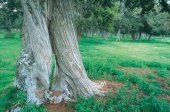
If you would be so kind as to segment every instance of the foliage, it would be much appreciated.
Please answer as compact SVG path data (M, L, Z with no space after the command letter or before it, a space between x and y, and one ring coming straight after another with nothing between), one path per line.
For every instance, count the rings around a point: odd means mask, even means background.
M104 32L114 33L121 29L121 33L126 34L133 34L130 36L137 38L136 34L137 36L139 33L138 39L142 38L140 37L141 33L145 33L151 35L166 35L170 33L169 26L169 14L163 12L169 12L169 5L166 0L99 0L101 1L95 0L75 0L76 17L76 25L78 32L79 35L86 33L90 31L95 34L97 31ZM1 0L0 3L0 16L1 14L0 21L0 28L9 31L13 28L16 29L21 29L23 20L22 12L21 7L20 0L8 0ZM122 13L122 4L125 6Z
M0 22L0 27L4 29L5 29L10 32L12 28L13 27L17 27L18 29L18 26L15 24L22 24L22 19L21 21L22 16L21 16L22 14L20 0L1 0L0 3L0 15L1 13ZM19 26L20 29L22 27L20 26ZM18 20L20 21L17 21Z
M170 0L160 0L160 3L162 7L162 10L161 11L170 13L170 5L166 2Z
M158 72L158 76L162 77L166 77L165 78L169 76L169 74L166 69L160 69Z
M77 25L78 29L81 29L86 30L92 27L96 28L95 29L95 30L98 29L106 31L113 32L113 26L114 22L117 18L118 8L116 4L115 3L116 0L104 0L100 1L96 0L90 0L86 1L82 0L81 2L76 2L78 6L81 5L81 11L82 12L78 11L79 16L78 17L76 20ZM84 4L82 5L80 4Z
M170 15L168 13L164 12L160 13L154 14L156 13L151 13L147 15L148 21L153 30L152 31L153 34L158 35L168 35L170 32L169 33L170 29L170 21L169 23L170 19Z

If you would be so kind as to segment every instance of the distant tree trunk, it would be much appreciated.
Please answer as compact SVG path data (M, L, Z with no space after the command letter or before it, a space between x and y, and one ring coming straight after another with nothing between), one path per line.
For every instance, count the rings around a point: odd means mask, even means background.
M131 35L132 40L136 40L135 33L130 32L132 33L130 33Z
M150 33L148 39L151 40L152 35Z
M77 35L77 40L81 40L80 39L82 35L82 33L80 31Z
M126 37L125 36L125 33L123 31L122 33L122 38Z
M70 98L75 98L79 96L85 97L100 93L98 86L88 78L83 65L78 46L77 40L77 36L74 24L74 5L72 0L43 0L45 1L39 0L34 1L32 0L22 0L22 4L24 11L24 16L23 39L23 47L20 58L17 65L17 86L18 88L27 92L27 98L28 102L40 104L45 100L47 91L49 91L50 85L49 77L51 72L52 49L56 56L56 68L57 70L54 81L53 89L58 89L59 87L63 94Z
M6 31L9 32L11 32L11 25L12 27L11 22L11 18L10 17L6 17L5 19L6 25L5 23L6 27L5 25L6 29Z
M40 2L40 0L32 1L34 0L22 0L22 3L24 14L23 37L22 43L23 43L21 54L19 59L17 63L17 69L16 86L20 89L27 92L27 100L29 103L33 103L40 104L43 102L45 92L49 90L49 78L51 71L51 62L52 52L49 35L48 31L47 20L47 15L49 14L44 14L46 10L45 8L47 7L47 2Z
M54 3L55 9L54 7L52 19L50 26L50 32L52 40L52 45L54 52L55 53L57 57L58 73L59 80L56 80L56 85L53 86L56 88L60 88L65 94L71 98L75 98L78 96L85 96L83 97L95 95L93 94L98 93L99 93L98 87L88 78L83 65L79 50L76 36L77 36L75 29L74 22L74 9L73 1L71 0L56 0Z
M139 41L140 40L142 35L141 32L139 32L138 37Z
M120 13L121 15L119 21L119 29L117 33L116 41L120 41L121 35L122 23L121 24L124 14L125 6L124 2L125 4L124 0L120 0L119 3L120 1L120 9L121 9Z
M117 35L116 40L116 41L120 41L121 36L120 32L121 32L119 28Z

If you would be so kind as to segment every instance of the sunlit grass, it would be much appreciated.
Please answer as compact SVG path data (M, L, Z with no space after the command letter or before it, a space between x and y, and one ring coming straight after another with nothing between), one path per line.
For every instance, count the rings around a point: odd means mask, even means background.
M75 106L75 111L80 112L87 112L87 110L102 111L129 111L150 111L154 112L159 111L166 112L170 111L170 105L166 98L160 99L157 98L158 95L170 95L170 57L170 39L169 37L162 39L155 39L150 41L146 40L136 41L127 40L123 40L120 42L115 42L115 39L113 38L106 40L100 38L94 37L96 38L83 38L79 41L79 45L82 56L83 62L89 77L94 80L104 80L104 79L123 83L124 85L113 98L112 94L108 96L108 100L105 102L99 102L92 98L88 99L88 101L84 99L79 99ZM39 108L34 105L25 106L25 96L23 92L19 92L14 89L13 83L15 79L16 66L16 62L19 56L21 48L21 38L19 38L19 35L14 38L3 38L4 34L0 33L0 80L0 111L6 110L11 106L17 103L25 108L25 111L29 111L34 108L36 112L37 111L45 111L45 108ZM140 68L151 71L151 73L144 75L136 72L132 73L127 73L119 69L120 65L122 67L133 67ZM139 96L142 92L143 96ZM100 110L97 109L100 107ZM18 96L21 95L21 97Z

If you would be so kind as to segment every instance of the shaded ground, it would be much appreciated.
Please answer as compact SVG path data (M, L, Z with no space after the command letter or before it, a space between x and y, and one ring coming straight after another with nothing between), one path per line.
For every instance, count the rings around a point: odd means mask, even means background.
M123 84L121 83L111 81L103 80L96 80L98 81L94 81L97 85L101 87L101 88L100 90L105 93L110 92L112 92L112 94L115 94ZM70 112L74 112L74 109L72 108L67 108L67 103L63 101L62 102L57 104L53 103L49 103L45 104L45 106L48 110L48 112L68 112L66 111ZM61 92L53 91L53 95L56 95L57 96L61 94Z

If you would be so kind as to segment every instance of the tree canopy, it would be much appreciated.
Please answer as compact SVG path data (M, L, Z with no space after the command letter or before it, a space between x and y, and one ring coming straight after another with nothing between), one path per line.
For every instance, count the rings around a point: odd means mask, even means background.
M21 17L22 13L20 0L1 0L0 3L0 16L1 14L0 19L0 27L7 30L8 31L9 31L13 28L21 28L22 20L22 15Z

